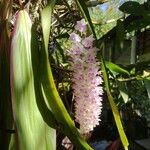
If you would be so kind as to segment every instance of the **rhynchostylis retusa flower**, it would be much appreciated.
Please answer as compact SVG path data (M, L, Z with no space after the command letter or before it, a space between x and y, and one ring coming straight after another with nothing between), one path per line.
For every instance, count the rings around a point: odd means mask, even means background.
M93 43L94 39L92 35L88 36L86 36L86 32L87 28L85 21L83 19L80 21L78 21L76 27L75 25L76 32L71 33L70 36L69 40L71 41L71 47L69 51L68 50L68 54L71 58L70 62L72 71L73 71L71 79L73 84L74 95L75 99L75 117L76 121L80 124L80 130L82 134L87 133L93 130L94 127L99 124L101 111L102 109L102 92L103 94L102 81L100 67L100 63L97 61L96 56L97 48L93 46Z

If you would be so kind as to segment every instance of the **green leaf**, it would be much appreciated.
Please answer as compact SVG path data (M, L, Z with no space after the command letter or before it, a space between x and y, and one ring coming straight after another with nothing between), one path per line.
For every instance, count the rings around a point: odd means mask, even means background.
M49 1L47 6L45 7L41 13L41 18L43 34L44 42L44 47L41 51L40 57L41 59L41 67L40 65L41 74L42 88L45 95L46 101L53 113L61 128L62 132L64 132L70 139L77 149L87 150L92 150L92 149L81 136L78 131L73 121L69 115L60 97L56 88L52 73L50 63L49 65L48 50L48 46L50 30L51 22L51 16L55 1Z
M79 9L81 12L86 21L88 22L88 26L90 31L93 35L96 40L96 34L94 30L94 29L90 16L88 9L84 0L75 0L77 4L77 5L79 8Z
M62 62L65 63L66 63L66 58L65 57L64 50L63 50L58 42L56 42L56 46L59 52L59 54L62 58Z
M129 76L130 74L128 71L123 68L122 68L118 65L115 64L111 62L105 62L106 66L112 73L123 74Z
M32 40L34 40L32 36L32 24L28 14L24 9L18 12L13 33L12 41L11 46L11 63L10 61L11 67L11 89L14 119L16 127L18 145L19 149L24 150L56 150L56 131L48 126L44 121L38 106L37 101L37 92L35 88L35 76L38 76L38 74L34 74L34 70L35 66L33 66L33 61L38 59L36 54L38 51L37 47L33 47L38 44L35 40L35 45L32 45Z
M128 144L129 146L128 140L124 131L121 120L118 109L115 103L110 91L110 87L108 77L107 75L105 63L102 57L100 58L101 60L101 64L103 76L106 88L106 90L108 98L113 114L116 124L120 137L120 138L125 150L128 150Z
M129 1L124 3L118 8L122 11L122 12L130 14L139 15L143 15L144 11L143 7L137 2L133 1Z
M124 101L124 103L126 103L130 100L129 99L126 83L124 82L118 82L119 90L120 94L122 97Z

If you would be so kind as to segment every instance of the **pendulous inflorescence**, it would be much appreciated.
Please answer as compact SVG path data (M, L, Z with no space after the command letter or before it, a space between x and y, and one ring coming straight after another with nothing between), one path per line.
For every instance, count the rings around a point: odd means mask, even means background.
M77 23L75 27L76 32L71 33L70 36L69 40L71 41L71 46L69 50L68 49L68 54L70 57L70 63L72 72L73 72L71 77L72 83L72 87L74 92L75 102L75 119L80 125L80 132L83 134L88 133L93 130L93 128L97 125L99 125L100 120L100 116L102 109L102 96L103 92L102 83L103 81L101 75L100 66L100 62L98 62L96 58L96 54L98 49L93 45L94 39L92 35L88 36L86 35L87 27L86 23L84 19L80 20L82 21L77 21Z

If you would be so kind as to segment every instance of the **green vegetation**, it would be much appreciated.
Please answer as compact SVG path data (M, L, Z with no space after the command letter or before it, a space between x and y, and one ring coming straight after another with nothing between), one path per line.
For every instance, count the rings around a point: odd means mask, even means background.
M71 44L68 41L69 36L74 30L76 22L84 18L87 23L88 29L88 35L92 34L95 39L94 44L98 49L97 54L97 59L101 65L103 79L104 81L103 86L106 104L102 107L109 107L112 111L115 123L118 130L118 136L125 150L128 150L130 135L128 125L128 118L132 118L141 117L145 119L147 123L145 127L150 125L150 58L149 60L150 50L149 39L150 15L149 11L150 7L150 2L142 0L131 1L121 0L101 0L97 1L69 0L37 0L33 1L11 0L0 0L0 7L1 11L0 18L0 145L3 145L3 150L50 150L61 149L62 145L62 140L67 136L76 150L93 150L88 141L88 134L83 136L80 132L79 127L74 118L74 98L71 79L72 71L70 68L69 59L67 53ZM125 117L119 115L121 111Z

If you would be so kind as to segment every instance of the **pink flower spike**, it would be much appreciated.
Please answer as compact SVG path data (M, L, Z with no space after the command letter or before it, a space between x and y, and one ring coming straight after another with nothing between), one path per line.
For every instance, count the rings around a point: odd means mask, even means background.
M75 29L81 32L85 32L87 30L87 26L85 20L83 19L79 21L77 21L76 27L75 25Z
M91 48L93 46L93 42L94 40L93 35L89 35L91 36L85 38L82 42L83 46L86 48Z
M73 42L80 42L81 41L81 37L78 35L74 33L72 33L71 32L70 37L69 39Z
M74 92L75 108L75 119L80 125L80 132L83 134L88 133L94 129L94 127L98 125L100 121L100 117L102 110L102 100L103 90L102 83L103 81L101 75L100 66L100 62L97 61L96 56L96 52L99 50L95 47L93 47L93 43L94 39L92 35L85 37L86 36L86 24L84 20L83 18L82 20L77 22L75 29L81 32L81 36L84 35L81 38L78 34L74 33L73 32L70 36L71 45L70 50L68 53L70 57L70 65L72 72L71 76L72 86ZM82 32L85 32L85 34L82 34Z

